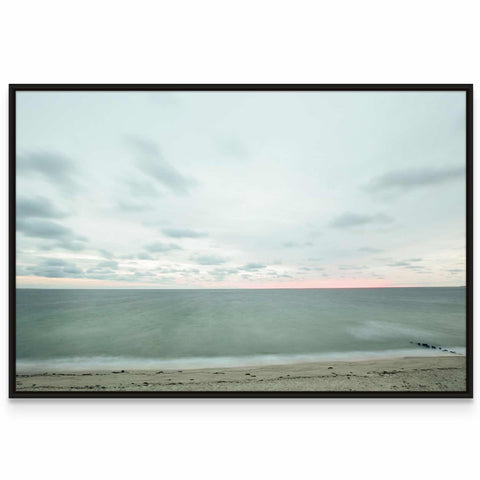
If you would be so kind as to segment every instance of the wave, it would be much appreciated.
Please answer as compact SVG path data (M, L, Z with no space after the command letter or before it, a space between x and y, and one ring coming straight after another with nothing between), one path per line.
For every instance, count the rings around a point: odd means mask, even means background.
M225 357L191 357L166 359L123 357L109 357L105 356L89 357L70 357L50 359L41 359L17 360L16 365L17 373L27 372L66 371L103 371L121 369L139 370L220 368L305 363L328 361L353 361L411 356L466 355L466 347L453 346L447 348L456 352L456 354L436 350L415 348L373 351L334 352L318 354L275 355L269 354L249 356Z

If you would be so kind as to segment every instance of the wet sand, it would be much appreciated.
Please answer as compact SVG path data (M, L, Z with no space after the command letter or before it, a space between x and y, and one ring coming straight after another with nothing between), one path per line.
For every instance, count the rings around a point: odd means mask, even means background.
M412 392L429 391L447 392L451 391L460 392L466 390L466 363L465 356L446 356L410 357L343 362L328 362L229 368L213 368L182 370L131 370L68 372L46 372L38 373L18 372L17 377L17 391L26 392L99 391L103 392L194 391L328 391L332 392L355 391L371 392L382 391L408 391Z

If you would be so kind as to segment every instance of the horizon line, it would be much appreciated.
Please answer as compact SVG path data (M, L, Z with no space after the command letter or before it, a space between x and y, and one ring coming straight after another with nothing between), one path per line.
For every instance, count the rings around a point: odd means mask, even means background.
M98 287L94 288L90 287L85 287L81 288L75 287L56 288L48 287L15 287L15 290L97 290L149 290L180 291L193 290L197 291L208 290L340 290L358 290L381 289L421 288L466 288L467 285L440 285L436 286L382 286L350 287L283 287L261 288L224 288L220 287L204 288L166 288L122 287Z

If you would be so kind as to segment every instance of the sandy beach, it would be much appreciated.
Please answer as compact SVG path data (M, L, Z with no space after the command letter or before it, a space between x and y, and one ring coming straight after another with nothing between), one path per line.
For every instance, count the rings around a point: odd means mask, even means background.
M453 392L466 391L466 361L464 356L430 356L428 357L407 357L345 362L331 362L228 368L218 368L179 370L124 370L106 371L18 373L16 383L18 392L101 391L105 392L152 391L328 391L372 391L408 391L415 392L424 391Z

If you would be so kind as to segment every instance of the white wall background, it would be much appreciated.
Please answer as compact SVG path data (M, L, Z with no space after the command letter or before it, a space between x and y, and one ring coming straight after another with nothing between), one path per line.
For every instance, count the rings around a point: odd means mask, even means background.
M181 1L39 1L3 2L0 13L1 189L1 281L2 347L0 377L0 465L7 478L26 479L131 478L353 478L357 479L462 478L478 470L478 429L480 425L479 401L461 400L160 400L7 400L7 83L295 83L476 83L480 81L478 3L474 1L337 1Z

